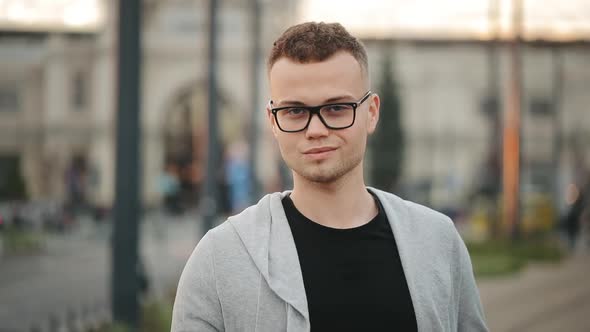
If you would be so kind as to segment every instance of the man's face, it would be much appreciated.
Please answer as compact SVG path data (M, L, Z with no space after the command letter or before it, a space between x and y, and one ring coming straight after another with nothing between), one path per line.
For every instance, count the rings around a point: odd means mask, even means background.
M279 145L282 156L286 163L296 174L311 182L329 183L338 179L361 166L366 147L367 136L375 130L379 114L379 97L373 94L357 107L354 125L348 128L338 130L328 129L320 120L317 115L312 116L309 126L304 131L292 133L283 132L279 128L272 113L267 109L268 119L272 127L273 133ZM301 64L286 58L279 59L272 67L269 73L272 107L293 106L313 106L341 102L357 102L368 90L367 78L362 72L361 67L354 57L346 52L339 52L325 61Z

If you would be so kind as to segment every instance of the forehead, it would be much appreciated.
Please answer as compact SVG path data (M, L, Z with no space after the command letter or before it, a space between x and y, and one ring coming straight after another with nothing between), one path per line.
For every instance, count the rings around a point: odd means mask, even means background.
M347 93L352 95L356 95L364 92L367 78L357 60L350 54L346 52L340 52L325 60L318 62L302 63L294 61L285 57L281 58L270 68L269 75L269 80L272 98L277 101L286 98L297 100L313 102L319 102L321 97L329 97L334 94L340 94Z

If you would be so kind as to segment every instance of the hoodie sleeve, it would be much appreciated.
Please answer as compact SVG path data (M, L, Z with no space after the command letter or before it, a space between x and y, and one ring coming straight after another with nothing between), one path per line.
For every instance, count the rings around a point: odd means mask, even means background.
M199 242L189 259L181 275L174 304L171 331L175 332L204 331L202 332L224 331L224 326L221 305L216 286L213 240L211 232L208 232Z
M459 261L458 274L459 283L458 296L458 320L457 329L459 332L488 331L485 321L483 309L480 299L479 292L475 280L472 265L468 251L463 241L457 232L455 231L457 239Z

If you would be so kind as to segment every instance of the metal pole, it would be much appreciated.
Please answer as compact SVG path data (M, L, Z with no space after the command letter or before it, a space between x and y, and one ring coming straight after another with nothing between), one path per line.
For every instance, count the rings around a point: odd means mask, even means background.
M498 52L499 38L499 4L498 0L489 0L489 10L490 40L487 48L488 76L488 98L486 107L488 112L490 128L488 159L486 165L488 168L487 176L493 177L487 181L498 181L497 177L501 177L501 166L499 157L501 154L501 121L502 117L500 112L499 73L499 56ZM493 203L488 215L491 220L491 233L494 238L498 236L500 224L500 215L497 211L497 206L500 186L494 186L491 199Z
M260 73L261 67L260 63L261 55L260 48L261 22L262 16L261 12L262 8L259 0L251 0L251 17L252 21L251 25L252 31L251 68L252 88L250 105L252 106L250 125L250 155L249 164L251 184L251 203L254 203L259 197L260 193L259 180L257 176L258 162L258 144L259 118L261 110L259 107L260 83Z
M139 199L141 171L140 166L140 94L141 88L140 84L141 52L140 46L141 34L141 0L119 0L118 72L118 102L117 125L116 168L114 220L114 230L112 248L112 262L113 266L112 285L112 307L114 320L123 323L136 330L138 326L139 318L138 289L138 221L140 213L140 203Z
M489 0L489 10L490 40L487 50L488 60L488 89L490 96L496 100L495 105L492 105L497 116L496 118L499 118L498 108L499 104L497 101L499 96L499 62L497 49L499 38L499 0Z
M209 0L209 24L208 47L208 135L207 161L205 183L202 203L203 219L205 230L213 228L218 211L219 203L218 185L219 173L219 158L218 117L217 90L217 39L217 0Z
M553 158L554 165L553 166L554 171L553 178L553 185L554 207L556 212L556 216L559 216L561 198L560 183L559 181L560 177L561 156L563 143L562 138L562 116L563 78L563 55L559 47L555 45L552 51L553 59L553 85L552 87L553 93L552 97L553 101L553 123L554 127Z
M513 26L514 34L513 39L510 43L510 56L511 66L507 113L504 123L504 154L503 163L504 217L510 230L512 239L518 239L520 236L520 227L519 223L520 215L520 185L522 156L521 149L522 128L521 123L522 89L522 77L521 50L520 51L521 37L522 5L521 0L514 0L513 17Z

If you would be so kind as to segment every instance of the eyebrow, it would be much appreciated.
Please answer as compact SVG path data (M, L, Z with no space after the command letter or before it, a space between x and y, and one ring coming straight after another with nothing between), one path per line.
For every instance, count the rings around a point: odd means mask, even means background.
M328 104L338 102L351 102L355 101L353 96L351 95L340 95L342 96L337 96L326 99L322 104ZM292 100L285 100L275 104L278 106L286 105L301 106L310 106L300 101Z

